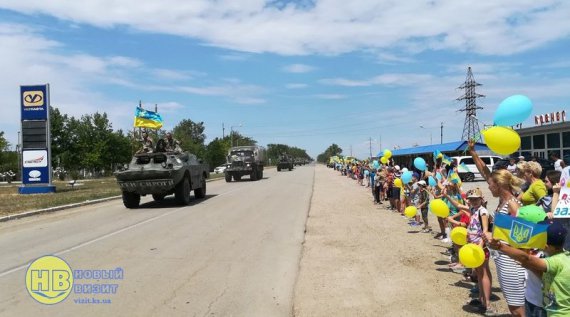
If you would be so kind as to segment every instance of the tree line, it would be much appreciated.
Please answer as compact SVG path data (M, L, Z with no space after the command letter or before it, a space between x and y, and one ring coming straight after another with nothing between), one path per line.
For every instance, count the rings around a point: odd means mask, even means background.
M57 107L50 107L51 158L52 168L67 171L72 178L80 177L79 172L95 176L103 175L108 176L119 167L129 162L133 154L141 148L140 138L144 129L135 128L128 131L114 130L106 113L98 113L84 115L78 118L61 113ZM257 141L236 131L221 138L216 137L206 145L205 127L203 122L195 122L189 119L182 119L172 130L173 137L179 141L183 150L191 152L209 164L211 169L226 162L227 153L232 146L232 140L234 146L256 145ZM4 137L4 132L0 130L0 172L10 170L19 171L18 153L9 150L10 145ZM286 153L292 156L310 160L310 156L303 149L283 144L268 144L267 155L271 162L276 163L281 153ZM148 134L152 138L155 145L159 138L164 138L167 131L162 130L148 130Z
M328 147L325 151L317 156L317 162L324 163L328 163L329 158L335 156L339 155L342 153L342 149L338 145L333 143L332 145Z

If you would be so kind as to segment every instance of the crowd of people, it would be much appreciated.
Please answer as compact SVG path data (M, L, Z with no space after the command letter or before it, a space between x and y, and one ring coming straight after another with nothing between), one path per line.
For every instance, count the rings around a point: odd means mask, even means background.
M563 170L564 164L557 155L551 156L557 169L547 172L545 177L541 178L542 168L539 163L522 159L516 164L512 160L507 168L491 172L475 151L473 142L469 142L469 153L472 157L491 194L499 200L498 206L488 206L480 187L465 192L455 163L443 164L441 157L435 157L432 170L419 171L412 166L400 167L391 160L386 164L376 165L369 162L352 162L338 163L333 167L343 175L357 181L358 185L370 188L373 204L385 205L387 209L409 219L409 225L416 227L423 233L433 233L434 237L449 245L447 254L450 258L450 270L464 272L465 279L476 282L471 292L474 296L466 303L486 316L495 316L498 312L491 307L492 277L490 262L494 263L501 291L512 316L570 316L570 238L567 238L570 227L570 218L554 218L555 210L558 203L561 189L560 181L562 172L570 173L570 169ZM495 215L502 214L517 217L520 207L536 204L544 209L546 216L541 223L548 224L546 248L542 249L517 249L500 240L493 237L493 226ZM467 231L467 242L483 247L485 258L483 265L467 270L459 260L458 252L461 247L450 240L450 231L456 227L464 227ZM428 217L429 202L434 199L442 199L450 209L449 217L437 217L434 231ZM403 172L413 172L411 182L404 184L401 178ZM411 206L415 207L416 212L413 216L405 209Z

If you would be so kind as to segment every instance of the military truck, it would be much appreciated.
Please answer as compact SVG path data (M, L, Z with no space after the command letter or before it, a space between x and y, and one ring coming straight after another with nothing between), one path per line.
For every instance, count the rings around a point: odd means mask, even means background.
M266 151L264 147L258 146L239 146L237 147L233 147L228 151L227 162L227 167L224 171L226 182L231 182L232 179L237 181L241 180L242 176L249 176L251 181L255 181L263 178L263 173L266 156Z
M155 201L162 201L166 196L174 194L176 202L181 205L188 205L190 201L190 193L193 189L196 198L204 198L206 195L206 180L209 176L209 167L194 155L186 152L156 152L154 153L141 153L135 154L126 169L115 173L119 185L122 191L122 196L123 202L126 208L136 208L139 206L141 197L150 193Z
M281 156L280 154L279 160L277 164L277 171L281 171L283 169L288 169L289 171L293 170L294 166L294 161L292 157L286 154L282 154Z

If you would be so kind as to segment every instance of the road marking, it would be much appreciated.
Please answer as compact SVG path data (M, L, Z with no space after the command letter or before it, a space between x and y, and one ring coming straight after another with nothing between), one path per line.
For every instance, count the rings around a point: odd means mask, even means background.
M93 239L87 241L66 249L57 252L52 254L57 256L62 255L81 248L113 236L126 231L167 216L177 212L191 206L185 206L165 213L139 222L128 226L118 230ZM0 278L10 274L24 269L28 267L31 262L36 259L32 259L27 263L0 273ZM215 198L235 192L249 187L253 185L252 183L218 194Z

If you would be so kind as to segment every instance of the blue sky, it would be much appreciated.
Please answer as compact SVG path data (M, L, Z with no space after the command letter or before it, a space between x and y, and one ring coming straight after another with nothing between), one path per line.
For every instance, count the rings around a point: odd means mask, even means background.
M439 142L439 122L444 122L443 142L460 140L465 114L456 111L464 105L454 100L463 93L456 89L465 79L467 66L471 66L477 81L483 84L479 92L488 96L479 102L485 109L477 113L481 125L492 123L492 116L500 101L513 94L525 94L534 101L534 114L568 109L570 93L570 3L566 1L434 1L410 1L401 4L391 1L344 1L340 0L302 1L225 0L215 1L122 1L118 4L100 0L85 2L20 0L16 2L0 0L0 103L4 111L0 126L12 144L16 143L19 126L19 85L51 83L51 104L68 114L76 116L97 111L109 113L114 128L129 129L138 100L150 109L157 103L168 130L183 118L205 122L207 141L222 135L222 122L228 134L231 127L265 145L269 143L282 143L305 148L314 158L334 142L360 158L368 155L371 137L373 154L384 148L429 144L431 132L434 143ZM534 125L530 119L524 125Z

